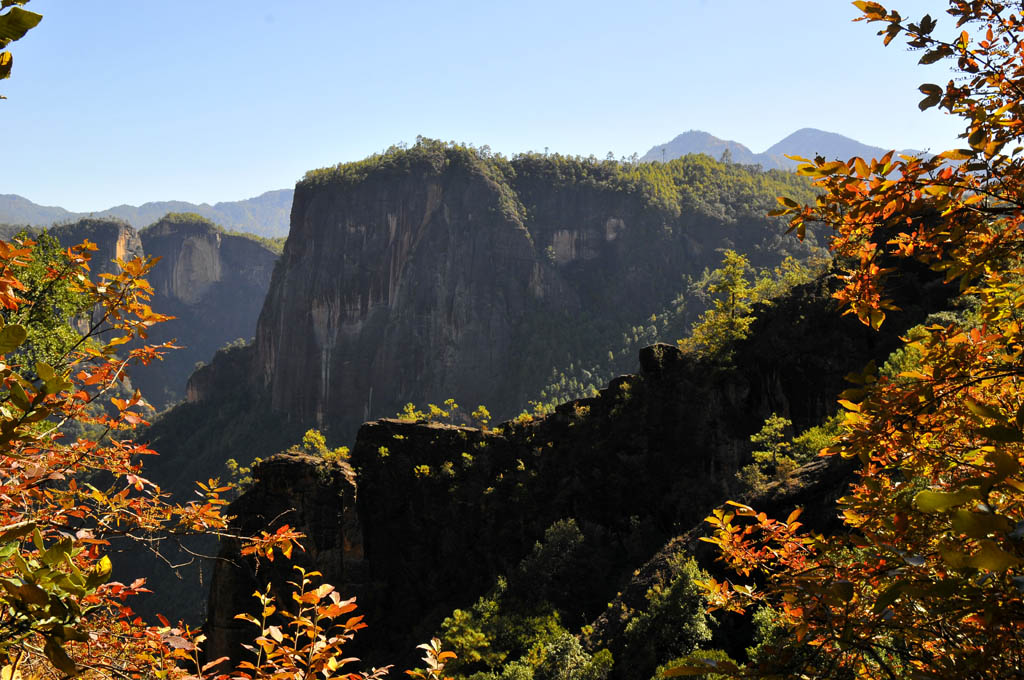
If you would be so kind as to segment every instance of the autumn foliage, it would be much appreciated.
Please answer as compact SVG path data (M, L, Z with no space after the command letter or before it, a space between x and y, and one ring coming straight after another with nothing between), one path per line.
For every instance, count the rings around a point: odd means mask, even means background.
M202 635L162 618L156 626L143 621L131 609L132 596L146 592L143 578L127 584L111 581L112 565L109 554L112 542L132 541L157 552L161 541L199 533L228 535L224 494L230 488L214 480L199 484L197 500L177 504L143 475L141 460L154 452L131 438L135 427L145 423L145 403L137 392L126 392L126 370L131 364L155 361L171 346L145 344L148 328L167 318L148 307L152 290L144 278L154 261L118 261L120 272L92 277L89 264L94 245L86 242L45 263L43 279L32 288L19 278L38 253L35 241L0 242L0 304L6 318L36 319L25 306L42 305L49 311L57 291L73 294L83 316L64 320L85 332L71 337L51 363L24 364L34 340L53 326L0 322L0 594L0 670L5 678L61 675L125 678L220 677L242 680L319 677L379 678L387 669L356 673L341 648L364 625L352 599L342 599L332 586L314 582L318 574L301 572L294 583L255 595L254 614L240 613L238 617L253 624L252 658L232 669L223 659L206 660L201 655ZM301 535L286 527L245 538L242 553L256 559L288 558ZM445 662L452 655L431 642L420 677L441 680Z
M804 160L799 172L814 178L823 195L812 206L785 199L779 211L801 235L806 224L821 223L833 229L832 250L848 267L837 299L863 322L878 329L894 306L886 284L912 262L959 289L967 308L953 318L914 329L905 339L906 366L895 375L882 375L871 366L851 377L852 387L840 396L845 418L841 437L822 454L859 460L858 476L838 505L846 531L828 538L807 533L796 511L783 521L733 502L707 518L723 560L737 573L736 579L705 584L716 608L737 611L769 607L787 632L759 667L720 662L714 668L736 677L1005 678L1024 674L1024 414L1022 309L1024 305L1024 147L1024 21L1019 3L950 0L946 17L912 22L874 2L855 2L863 21L881 24L885 44L902 36L925 64L943 60L953 65L954 75L945 85L923 84L921 109L937 107L964 120L963 146L927 159L887 155L879 159ZM706 668L676 668L675 674L706 672Z

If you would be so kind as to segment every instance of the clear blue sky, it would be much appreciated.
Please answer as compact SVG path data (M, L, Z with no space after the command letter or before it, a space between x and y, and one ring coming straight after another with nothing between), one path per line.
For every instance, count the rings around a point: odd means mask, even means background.
M758 153L798 128L815 126L882 147L939 149L951 146L960 127L936 111L918 112L918 83L947 81L943 66L916 67L917 56L895 43L884 49L874 26L849 22L857 11L845 0L479 1L227 0L188 2L164 0L32 0L26 8L44 14L43 22L14 46L14 77L0 83L0 119L5 134L0 164L0 193L17 193L39 203L83 212L155 200L219 201L240 199L292 185L308 169L354 160L419 135L483 145L507 154L530 150L601 156L638 154L691 128L742 142ZM891 0L905 15L940 14L944 1Z

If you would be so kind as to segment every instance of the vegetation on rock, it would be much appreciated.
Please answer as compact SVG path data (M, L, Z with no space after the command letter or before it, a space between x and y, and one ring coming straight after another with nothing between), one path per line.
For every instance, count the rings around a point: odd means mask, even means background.
M946 85L922 84L921 109L939 107L963 119L965 146L927 160L889 155L873 160L805 161L799 170L825 192L810 206L784 198L782 211L799 234L808 223L823 223L833 230L832 247L848 265L837 299L866 325L878 329L895 309L893 280L909 268L926 267L976 301L972 314L940 317L906 337L903 359L909 369L887 375L870 366L849 377L855 384L840 396L845 412L840 437L825 453L861 462L856 479L838 504L845 526L843 532L823 538L803 530L798 511L781 521L736 502L708 517L724 560L746 581L710 579L705 586L716 607L740 611L756 606L770 610L784 632L744 668L725 662L710 667L738 678L810 674L816 677L1006 678L1024 673L1024 648L1021 644L1024 501L1021 461L1024 456L1024 394L1021 389L1024 215L1019 191L1024 179L1022 94L1019 88L1024 22L1016 4L950 0L948 12L957 28L941 35L932 16L912 22L874 2L855 2L867 22L881 22L885 44L901 36L922 53L921 63L948 61L957 73ZM706 667L677 667L676 673L707 672Z

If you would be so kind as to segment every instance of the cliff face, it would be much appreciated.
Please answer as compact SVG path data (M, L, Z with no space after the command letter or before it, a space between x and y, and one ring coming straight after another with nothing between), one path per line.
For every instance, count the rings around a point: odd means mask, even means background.
M271 391L274 406L295 418L314 422L362 420L399 402L457 394L472 402L486 398L492 380L500 379L516 325L529 302L546 292L529 236L515 217L498 211L499 188L466 168L438 175L386 178L355 190L318 190L300 187L293 211L293 231L260 319L256 340L258 368Z
M595 621L592 644L617 647L626 609L606 607L628 583L622 602L638 608L653 573L632 573L668 540L700 522L711 509L738 491L734 473L750 460L750 437L773 412L790 418L799 432L831 414L847 373L872 359L883 359L897 344L897 332L939 305L944 298L936 288L905 280L899 301L904 311L890 319L885 333L874 333L832 308L830 278L800 288L770 308L761 309L750 338L736 346L735 365L725 367L683 356L673 345L655 345L640 352L640 373L616 378L597 397L563 404L550 416L504 423L490 430L387 419L365 424L359 431L351 461L358 473L358 535L362 540L367 569L353 585L360 594L360 607L372 625L358 636L360 655L370 663L409 662L415 644L435 634L442 619L456 607L467 608L503 574L511 571L554 522L572 517L585 537L587 571L572 575L563 623L571 628ZM844 470L814 465L805 472L810 482L797 481L766 500L765 505L786 512L803 497L833 498L844 477ZM335 583L342 592L354 591L344 579Z
M354 584L371 627L359 634L360 655L370 663L411 663L415 644L431 637L452 609L468 607L502 575L510 573L554 522L571 517L584 535L586 569L572 574L561 620L569 629L593 622L589 643L617 648L627 609L638 607L679 540L669 543L666 553L647 563L660 547L699 522L714 507L738 492L735 472L750 461L750 437L773 412L791 419L799 432L832 414L846 374L872 360L882 361L898 344L898 334L944 304L947 292L910 274L891 283L901 310L890 317L883 332L873 332L833 308L834 278L824 277L759 310L749 338L736 345L731 366L687 357L671 345L655 345L640 352L640 373L616 378L596 397L562 404L550 417L517 419L489 430L388 419L367 423L360 428L350 462L358 472L358 523L367 569ZM787 513L794 502L821 501L821 516L828 519L827 502L838 494L848 469L816 462L762 500L767 508ZM334 583L343 593L352 589L344 580Z
M94 273L109 273L114 271L116 267L113 260L117 258L124 260L140 257L145 253L139 233L127 223L117 219L105 218L86 218L70 224L62 225L50 229L50 233L66 248L81 243L87 239L97 244L98 248L92 255L91 267Z
M277 255L259 242L241 236L229 235L205 220L176 216L169 216L141 232L142 244L147 255L161 258L148 277L156 292L152 308L177 318L155 327L150 336L150 342L174 341L183 348L169 353L164 361L136 371L132 379L152 403L159 407L184 397L186 382L197 362L209 361L218 348L238 339L247 340L252 337Z
M322 583L351 583L352 589L347 596L357 595L365 578L361 535L355 517L354 473L347 464L330 462L303 453L286 453L274 456L256 465L254 471L255 485L229 506L228 514L236 517L230 528L240 535L253 535L263 529L273 530L286 524L304 533L303 550L296 550L291 561L264 562L257 564L255 559L238 557L240 546L236 540L225 540L213 570L209 601L210 616L206 625L208 641L204 651L209 660L226 655L237 656L241 644L253 640L253 626L234 618L234 613L252 610L254 591L262 591L268 583L283 584L296 578L295 565L322 572ZM291 597L279 591L278 606L283 609L292 608Z
M380 165L355 178L302 181L296 188L290 236L261 315L256 336L256 375L261 376L276 409L294 420L327 425L346 438L362 420L396 412L405 402L440 402L451 396L471 407L484 403L499 416L510 416L536 394L556 363L569 360L594 337L638 323L681 291L684 275L697 275L720 258L716 249L743 244L764 261L774 256L756 249L779 228L758 215L714 216L685 204L680 214L654 202L642 190L581 177L563 177L550 162L536 159L497 163L460 148L450 148L404 159L404 166Z

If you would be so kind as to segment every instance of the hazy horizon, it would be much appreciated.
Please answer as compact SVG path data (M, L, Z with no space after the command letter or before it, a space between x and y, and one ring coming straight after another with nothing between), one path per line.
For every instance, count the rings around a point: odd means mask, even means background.
M457 2L355 6L321 0L281 7L277 3L225 1L205 6L194 16L180 6L112 0L100 11L86 5L34 0L27 7L45 16L41 24L13 46L13 77L0 85L0 114L12 131L0 193L18 194L36 203L81 212L170 200L212 204L243 199L292 186L308 169L357 160L418 135L473 144L509 155L532 150L616 158L644 152L692 128L741 143L758 153L799 128L816 127L880 147L935 149L953 145L958 126L939 112L918 112L919 83L947 81L945 66L916 67L917 56L895 43L883 49L876 27L849 21L858 13L850 4L790 0L766 6L731 0L680 3L642 2L626 8L611 2L520 3L513 7L465 5ZM915 18L935 3L918 0L893 5Z

